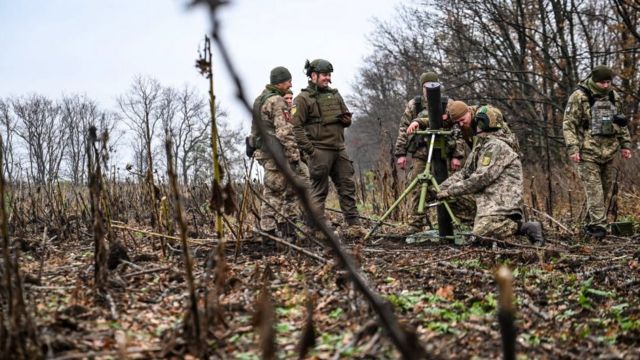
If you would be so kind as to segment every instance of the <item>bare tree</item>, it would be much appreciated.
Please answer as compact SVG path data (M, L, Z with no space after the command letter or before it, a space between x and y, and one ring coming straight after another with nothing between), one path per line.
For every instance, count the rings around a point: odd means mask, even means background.
M140 145L141 154L135 154L134 156L144 159L144 177L147 188L148 198L149 203L152 207L152 227L158 223L158 214L155 193L154 176L154 160L152 151L158 124L161 119L158 115L158 109L161 99L161 84L155 79L147 77L137 76L128 91L117 99L125 123L133 132L135 137L134 141L136 145Z
M66 137L65 129L61 124L61 108L51 100L41 95L32 95L25 98L18 98L11 101L13 110L19 121L16 127L16 134L24 143L29 161L28 175L40 184L47 184L57 179L64 153L64 143L60 140Z
M66 149L65 153L66 169L71 180L75 184L80 184L85 182L86 178L86 169L84 165L86 162L86 135L91 126L96 127L97 131L101 133L107 132L111 134L110 141L114 143L114 131L118 118L115 113L107 112L100 110L96 102L84 96L76 95L63 97L60 103L62 114L62 124L65 128L67 137L64 140Z
M9 184L14 181L16 162L14 148L14 136L16 129L17 120L11 110L9 100L7 101L0 99L0 136L4 139L1 150L4 158L3 161L3 170Z

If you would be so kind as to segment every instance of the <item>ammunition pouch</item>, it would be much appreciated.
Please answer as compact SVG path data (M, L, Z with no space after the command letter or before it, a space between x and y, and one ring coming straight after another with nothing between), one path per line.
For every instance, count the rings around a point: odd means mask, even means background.
M613 123L621 127L624 127L628 125L629 124L629 120L624 115L620 114L615 114L613 117Z
M423 135L419 135L414 133L410 137L407 143L406 148L407 153L414 154L418 149L418 148L426 146L426 141Z

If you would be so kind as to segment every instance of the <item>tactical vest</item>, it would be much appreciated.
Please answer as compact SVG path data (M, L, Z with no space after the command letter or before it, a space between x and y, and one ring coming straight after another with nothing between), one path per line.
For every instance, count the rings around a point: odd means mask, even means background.
M592 135L611 136L615 134L613 123L614 116L617 112L615 97L613 91L609 91L608 97L603 96L596 99L590 89L580 86L579 88L587 97L590 106L591 116L591 120L588 126Z
M331 91L326 92L322 92L318 93L317 98L317 102L319 109L322 124L327 125L335 123L340 122L340 116L342 112L341 104L339 96L337 92Z

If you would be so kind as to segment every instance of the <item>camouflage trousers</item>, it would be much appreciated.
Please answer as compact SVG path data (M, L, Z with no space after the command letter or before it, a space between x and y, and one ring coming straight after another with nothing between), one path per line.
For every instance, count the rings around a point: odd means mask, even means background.
M352 163L345 150L329 150L316 148L313 156L309 156L309 171L311 183L311 195L314 201L324 214L325 201L329 191L329 177L332 180L337 190L340 207L344 215L345 221L348 223L356 221L359 214L357 209L355 196L356 190L354 179L354 169Z
M581 161L578 165L578 172L585 191L587 211L586 216L586 225L598 225L605 226L607 222L606 206L606 201L608 197L611 186L613 171L612 161L602 164L589 161Z
M259 160L264 169L264 179L263 202L260 208L260 229L264 231L271 231L276 229L278 223L286 223L285 217L292 219L299 218L302 213L299 200L292 186L287 183L286 179L282 173L278 171L274 160L271 159ZM300 166L300 163L290 165L294 173L308 188L309 184L309 179L305 172L304 167Z
M465 195L456 198L455 200L449 203L452 211L459 220L464 223L472 223L475 215L476 209L475 200L472 195ZM418 209L420 196L420 186L417 186L413 191L411 195L411 203L412 213L409 217L409 225L413 227L421 228L427 225L427 215L426 211L422 214L418 213ZM411 159L412 163L409 173L409 179L412 181L426 169L426 160L416 157ZM427 195L426 202L431 202L435 201L435 193L430 191Z
M517 222L508 217L495 215L496 216L484 216L475 218L473 229L473 234L484 237L488 237L498 239L503 239L511 237L515 235L519 227Z

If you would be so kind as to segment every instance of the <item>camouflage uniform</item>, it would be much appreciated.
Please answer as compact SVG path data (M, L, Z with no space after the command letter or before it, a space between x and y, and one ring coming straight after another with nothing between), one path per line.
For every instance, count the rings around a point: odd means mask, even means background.
M293 117L294 130L297 141L302 151L307 155L311 185L311 194L314 201L323 213L326 198L329 190L329 176L336 186L340 205L346 222L350 225L359 223L355 197L354 169L345 149L344 138L344 128L349 126L351 122L348 109L342 97L336 89L328 88L319 88L310 80L308 85L295 99L296 111Z
M441 197L451 196L456 197L467 194L473 194L477 207L473 230L474 235L503 238L515 235L519 227L519 222L522 217L522 200L523 178L522 167L514 138L512 134L503 129L492 132L483 132L477 135L477 141L463 168L441 184Z
M614 156L620 149L631 149L631 141L628 127L610 123L610 134L593 134L599 132L593 128L592 111L588 96L584 90L578 89L571 94L565 110L563 125L563 134L569 155L580 154L578 172L586 194L587 207L586 226L605 226L607 222L605 204L611 186L613 169L612 164ZM620 97L614 90L603 91L597 88L591 77L581 83L580 87L592 92L595 100L606 107L611 107L611 112L622 115L622 106ZM613 94L614 105L609 99L609 91Z
M263 201L260 211L260 228L264 231L274 231L279 224L283 224L287 221L276 213L279 213L291 219L299 217L300 213L296 195L292 186L288 185L284 175L277 169L275 161L266 150L260 147L255 152L254 156L264 169L264 182ZM281 149L283 154L289 162L292 171L304 182L305 177L303 169L300 165L300 153L293 132L293 125L287 120L290 116L288 108L280 93L269 84L262 94L256 99L256 103L263 102L259 111L259 115L267 135L261 142L272 141L277 149Z

